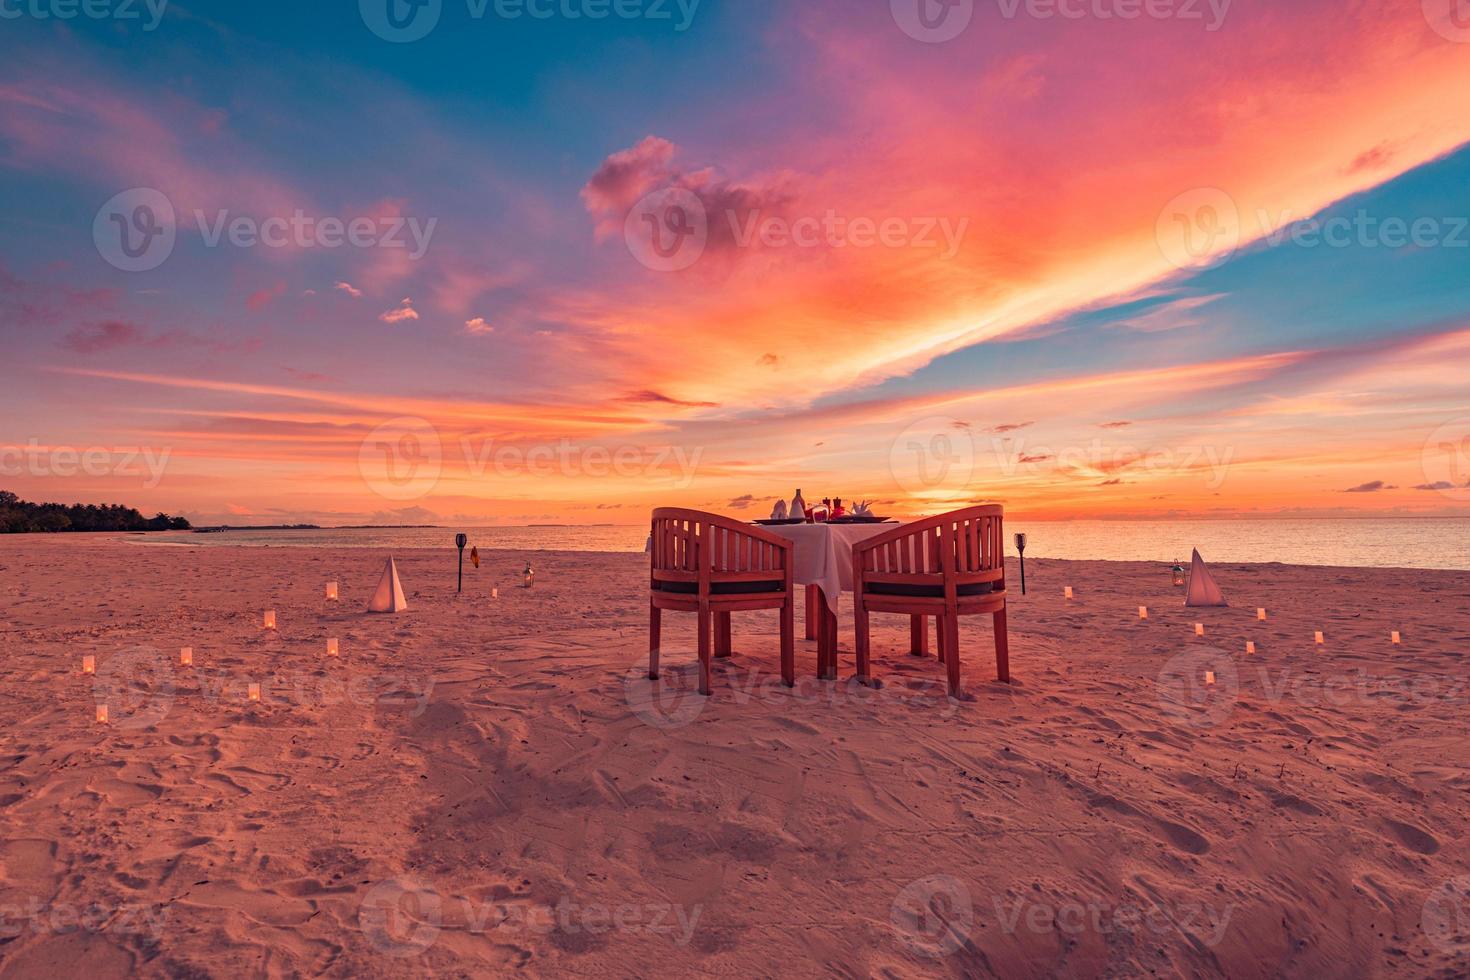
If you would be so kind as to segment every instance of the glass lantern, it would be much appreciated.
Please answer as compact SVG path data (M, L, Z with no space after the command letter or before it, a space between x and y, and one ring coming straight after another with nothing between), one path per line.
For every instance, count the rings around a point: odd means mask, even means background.
M1176 562L1172 569L1172 584L1176 587L1183 587L1186 583L1186 570L1182 565Z
M535 574L531 566L528 564L523 573L524 587L528 589L533 587L534 583Z

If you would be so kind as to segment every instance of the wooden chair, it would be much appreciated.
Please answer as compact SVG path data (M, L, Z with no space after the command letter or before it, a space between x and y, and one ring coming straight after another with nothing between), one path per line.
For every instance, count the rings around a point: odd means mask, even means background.
M1003 507L991 505L968 508L906 525L856 544L853 550L856 652L859 681L871 686L869 617L873 612L911 615L912 653L924 655L927 615L938 619L939 658L947 667L949 695L960 697L959 616L991 613L993 617L998 680L1009 683L1004 556Z
M781 674L786 687L794 686L794 544L789 540L736 520L692 510L659 508L652 514L650 617L650 680L658 680L662 611L667 610L698 613L699 693L711 694L711 647L716 657L731 656L731 614L739 610L780 609Z

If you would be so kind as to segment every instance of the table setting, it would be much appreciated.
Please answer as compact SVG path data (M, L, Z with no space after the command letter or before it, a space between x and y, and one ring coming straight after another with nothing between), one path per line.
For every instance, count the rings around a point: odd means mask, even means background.
M770 517L751 522L792 541L795 547L794 583L806 587L806 638L818 642L819 678L836 679L838 605L840 594L853 588L852 548L854 544L900 526L900 522L873 513L870 502L855 503L850 511L839 498L824 498L821 502L808 505L799 488L791 501L779 500L774 507Z

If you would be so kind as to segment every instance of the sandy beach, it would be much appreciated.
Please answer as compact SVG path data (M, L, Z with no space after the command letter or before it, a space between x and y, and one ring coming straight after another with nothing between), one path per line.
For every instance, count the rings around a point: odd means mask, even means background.
M453 551L397 554L410 611L376 618L362 611L386 556L348 549L159 547L109 535L0 539L0 912L0 976L454 976L520 971L531 976L1455 976L1470 967L1470 685L1470 573L1215 565L1231 609L1186 610L1163 565L1028 560L1025 598L1011 567L1011 686L994 684L988 623L963 625L967 704L944 699L940 664L907 654L907 621L876 619L876 693L851 683L850 605L843 600L841 681L815 682L815 643L798 642L799 687L779 687L774 613L737 616L734 658L717 662L714 698L694 695L693 617L666 615L663 687L646 681L646 560L642 555L490 552L455 596ZM518 587L528 559L538 571L534 589ZM340 581L342 602L323 599L326 582Z

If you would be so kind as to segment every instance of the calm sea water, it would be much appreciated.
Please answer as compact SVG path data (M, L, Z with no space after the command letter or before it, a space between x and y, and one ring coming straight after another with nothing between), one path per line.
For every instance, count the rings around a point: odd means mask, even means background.
M1470 570L1470 518L1381 520L1261 520L1008 522L1007 531L1028 533L1027 557L1100 560L1187 561L1195 546L1211 562L1280 562L1294 564L1384 567L1414 567ZM299 531L237 531L207 534L172 534L149 537L149 542L202 546L283 546L375 549L452 548L457 528L395 528L391 529L330 529ZM482 549L625 552L643 552L648 529L640 525L579 527L560 526L465 528L471 544Z

